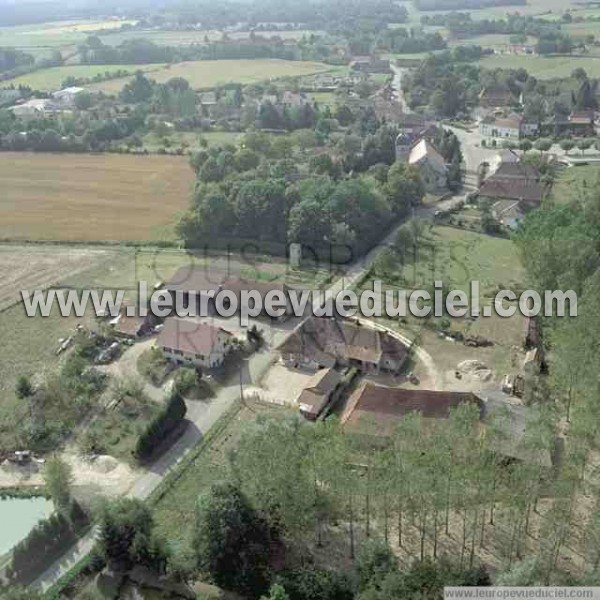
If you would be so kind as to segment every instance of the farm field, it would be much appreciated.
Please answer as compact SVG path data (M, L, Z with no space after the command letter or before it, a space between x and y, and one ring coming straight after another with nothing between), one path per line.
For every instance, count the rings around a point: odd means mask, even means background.
M568 9L576 10L582 7L573 0L527 0L527 3L523 5L505 6L491 6L479 9L469 9L470 14L474 20L495 19L506 18L507 13L518 13L524 15L543 15L551 19L556 13L559 17ZM426 15L443 14L453 12L450 10L428 11L420 11L412 6L412 2L401 2L409 11L409 17L412 23L418 23L421 16Z
M323 63L304 61L290 61L275 59L261 59L251 60L240 60L191 61L169 65L157 70L153 70L151 78L162 84L173 77L182 77L188 80L191 86L196 89L211 88L230 83L249 84L284 77L295 77L330 71L332 67ZM118 93L131 78L126 78L115 79L86 86L89 91L96 92L101 91L105 93L114 94Z
M114 73L118 71L124 71L132 75L139 70L146 72L163 69L165 64L151 64L149 65L72 65L42 69L4 82L4 84L29 86L33 89L44 91L54 91L62 88L62 83L67 77L86 78L91 78L97 75L103 75L107 73Z
M484 48L492 48L498 50L504 49L511 45L510 40L511 35L503 34L488 34L479 36L450 40L448 42L450 47L469 45L478 45ZM526 43L532 45L536 44L536 38L529 36Z
M480 66L492 69L500 68L507 69L512 69L525 68L530 74L539 79L549 79L566 77L570 75L575 68L584 68L590 77L596 77L600 76L600 58L592 57L570 56L558 56L546 57L522 55L496 55L483 58L479 63Z
M56 284L64 279L96 266L100 263L114 257L117 252L110 250L83 248L70 248L42 245L30 245L24 246L8 244L0 246L0 280L4 283L0 292L0 312L21 299L20 290L28 290L41 289L51 285Z
M94 241L156 240L175 239L173 228L177 212L187 209L194 177L184 157L104 155L72 155L17 153L4 153L0 162L0 179L4 188L0 201L0 239L11 240Z
M584 196L600 179L600 166L596 165L582 165L565 169L554 183L550 198L556 202L561 203L567 203Z
M136 21L128 20L117 21L113 20L74 20L72 21L62 21L32 25L24 25L0 28L0 46L9 46L23 50L35 55L43 54L54 48L61 49L76 45L84 41L87 36L92 33L105 32L111 29L116 29L126 24L132 24Z

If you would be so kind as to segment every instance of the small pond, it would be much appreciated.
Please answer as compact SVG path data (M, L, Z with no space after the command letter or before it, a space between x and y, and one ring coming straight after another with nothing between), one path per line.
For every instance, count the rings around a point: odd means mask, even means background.
M53 505L51 501L41 497L35 497L33 498L0 498L0 531L2 532L0 536L0 556L7 552L26 536L29 532L40 520L48 517L53 512Z

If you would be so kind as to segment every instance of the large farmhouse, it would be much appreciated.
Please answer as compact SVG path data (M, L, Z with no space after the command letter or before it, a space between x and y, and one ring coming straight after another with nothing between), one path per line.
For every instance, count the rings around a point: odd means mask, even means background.
M344 319L311 317L298 327L278 349L287 365L313 370L337 366L355 366L365 372L376 372L380 371L399 372L407 357L408 350L401 342L385 332L379 331Z
M173 317L167 319L157 341L158 346L169 360L181 365L192 365L197 367L212 368L220 366L224 361L226 355L232 348L233 335L229 332L222 328L211 324L198 322L191 319L182 319Z
M279 282L258 281L237 276L229 276L220 272L208 270L201 266L190 265L180 268L163 287L173 295L173 301L177 302L177 295L182 296L180 301L185 306L195 306L197 314L212 314L214 310L214 297L220 292L225 291L237 299L238 307L241 307L242 292L257 292L264 301L269 293L278 295L285 299L285 312L282 318L289 316L292 312L289 296L289 289L286 284Z

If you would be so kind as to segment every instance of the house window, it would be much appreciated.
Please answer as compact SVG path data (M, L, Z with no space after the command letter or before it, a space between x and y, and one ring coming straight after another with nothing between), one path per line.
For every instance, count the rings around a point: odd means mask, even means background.
M199 360L202 360L203 361L205 357L204 356L204 355L199 354L195 354L195 358Z

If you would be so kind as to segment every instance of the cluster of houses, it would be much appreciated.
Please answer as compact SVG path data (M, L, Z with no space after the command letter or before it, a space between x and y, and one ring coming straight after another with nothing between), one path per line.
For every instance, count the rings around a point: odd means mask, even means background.
M287 368L304 372L310 376L294 401L299 411L309 421L322 419L335 409L340 416L340 426L349 433L376 437L385 440L393 434L401 420L411 413L419 412L426 423L449 418L452 410L463 404L473 405L478 410L482 434L491 418L494 401L472 393L431 390L381 385L378 378L399 375L408 358L410 350L403 342L385 329L377 329L354 320L310 316L300 321L276 350ZM152 330L159 332L156 344L166 358L174 364L209 370L220 368L236 345L236 335L215 321L208 322L197 318L168 317L157 327L150 327L147 320L123 316L115 320L115 327L123 336L138 337ZM201 267L182 267L161 287L170 292L183 294L185 302L209 302L213 293L226 290L238 295L244 290L255 290L264 295L273 290L286 292L285 284L262 282L208 272ZM508 418L508 444L498 452L510 458L532 461L545 467L553 464L553 448L532 456L524 456L521 442L525 431L526 413L514 408ZM543 369L543 353L535 321L528 321L524 346L527 351L524 369ZM511 393L517 393L523 377L511 379Z
M9 109L15 117L26 120L31 120L44 117L55 114L71 111L76 105L76 100L77 96L85 91L82 87L69 87L52 93L49 98L39 99L37 98L17 103Z
M474 111L473 116L478 121L480 134L487 138L514 141L529 137L570 135L580 137L594 136L600 134L600 112L592 110L574 111L565 116L557 115L543 122L539 122L525 119L523 115L514 112L515 108L523 105L523 97L517 98L507 87L497 86L483 89L479 97L479 105Z

